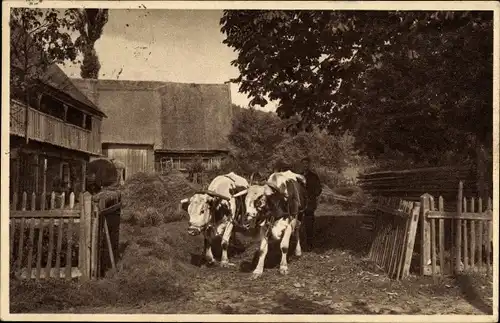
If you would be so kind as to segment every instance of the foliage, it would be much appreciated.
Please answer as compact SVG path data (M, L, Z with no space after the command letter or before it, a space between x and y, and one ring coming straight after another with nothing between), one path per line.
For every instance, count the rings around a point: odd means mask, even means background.
M77 50L74 45L68 32L72 23L71 19L67 14L63 15L55 9L19 8L11 8L10 25L11 30L10 39L10 70L11 76L10 80L11 96L16 97L22 100L30 101L30 94L35 94L39 85L38 81L43 75L48 67L54 63L63 63L68 60L75 61L77 54Z
M85 79L87 78L96 79L98 78L100 67L101 67L98 56L95 50L95 43L102 35L104 27L108 20L108 9L68 9L68 15L73 19L73 23L71 27L79 32L79 35L75 42L75 46L83 53L83 58L80 76Z
M340 170L346 166L357 152L352 147L352 137L347 133L341 136L333 136L315 126L309 132L291 127L290 120L281 120L276 114L265 112L250 108L240 110L235 115L232 129L229 136L231 147L230 159L226 160L223 166L224 171L235 171L249 178L253 173L253 178L258 181L267 178L271 172L288 169L301 172L300 162L303 157L308 156L312 158L316 167L325 175L322 179L332 184L341 181ZM327 171L327 169L336 171Z
M251 105L266 105L266 97L279 102L277 114L285 119L299 114L299 123L317 125L335 134L341 134L349 128L356 139L356 146L371 157L410 159L417 162L442 163L441 153L447 150L454 156L472 154L464 148L482 144L490 147L492 130L492 12L366 11L303 11L225 10L221 21L221 31L227 36L223 42L238 52L238 58L231 63L239 69L240 76L232 81L240 83L240 90L252 98Z

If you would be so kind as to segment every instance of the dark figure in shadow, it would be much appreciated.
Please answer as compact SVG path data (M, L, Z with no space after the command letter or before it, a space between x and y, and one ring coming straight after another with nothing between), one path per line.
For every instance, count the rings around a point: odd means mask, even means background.
M315 212L317 208L317 200L322 191L322 186L318 175L313 171L311 166L312 162L310 157L307 157L302 160L302 167L303 169L302 174L306 179L306 192L307 196L306 201L306 208L304 214L303 222L305 229L305 242L304 246L307 251L311 251L314 246L314 232Z

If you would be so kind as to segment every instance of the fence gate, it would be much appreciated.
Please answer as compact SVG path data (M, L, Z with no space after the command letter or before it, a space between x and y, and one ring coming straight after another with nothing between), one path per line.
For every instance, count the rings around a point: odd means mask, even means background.
M369 206L372 212L376 212L377 216L375 222L375 237L369 252L369 259L386 272L390 277L398 280L408 276L412 257L419 216L420 202L413 202L392 198L378 197L373 204Z
M117 253L119 224L121 209L121 198L119 192L112 192L105 195L97 195L93 196L88 192L80 194L76 204L74 193L70 193L69 204L65 203L64 193L59 195L53 192L38 197L33 193L28 200L28 194L23 192L19 211L17 195L13 197L9 219L10 271L11 276L24 279L62 278L69 279L80 277L84 279L99 277L102 273L94 270L103 262L103 270L109 268L108 261L114 269L114 257ZM50 201L44 203L47 196ZM39 199L43 203L35 203ZM105 239L103 243L103 231Z

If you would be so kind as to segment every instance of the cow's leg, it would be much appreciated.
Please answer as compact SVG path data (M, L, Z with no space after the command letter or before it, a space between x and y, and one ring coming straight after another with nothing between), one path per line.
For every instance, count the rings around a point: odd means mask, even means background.
M211 246L212 242L212 238L209 232L204 236L204 255L208 265L212 265L215 264L215 259L212 253Z
M258 263L256 267L253 272L252 278L255 279L261 276L263 272L265 259L268 251L268 245L267 226L265 225L260 228L260 237L261 241L259 251L259 258Z
M226 227L223 234L221 242L222 255L221 256L221 266L223 267L227 267L234 266L234 264L229 262L228 257L228 250L229 242L233 229L233 223L229 222Z
M280 268L280 273L284 275L286 275L288 272L287 257L290 239L292 231L292 225L287 225L283 233L283 235L280 243L280 247L282 255L281 259Z
M294 219L295 223L294 233L296 237L297 241L297 242L294 254L298 257L302 256L302 252L300 239L300 235L301 221L298 220L298 219Z

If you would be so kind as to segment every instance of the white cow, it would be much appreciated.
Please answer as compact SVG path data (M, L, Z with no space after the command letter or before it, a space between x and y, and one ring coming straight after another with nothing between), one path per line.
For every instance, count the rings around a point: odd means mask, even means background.
M221 262L221 266L226 267L234 264L229 263L227 252L229 240L235 223L238 222L236 218L237 200L233 195L249 187L247 180L231 171L230 173L218 176L211 182L206 191L197 192L190 198L185 199L181 201L182 208L189 213L189 222L188 233L193 236L204 233L204 255L209 265L214 264L215 260L212 253L211 246L212 242L215 237L222 237L221 242L222 251Z
M245 196L246 218L246 226L260 227L260 246L258 263L253 273L253 279L258 278L263 272L265 258L267 254L269 238L276 240L280 240L280 247L282 254L280 266L280 273L286 275L288 271L287 256L291 235L295 234L297 241L295 252L295 256L301 256L302 252L300 242L299 231L300 227L299 214L303 212L306 204L305 179L302 175L297 174L290 171L278 172L272 174L265 185L251 185L248 189L236 194L235 197Z

